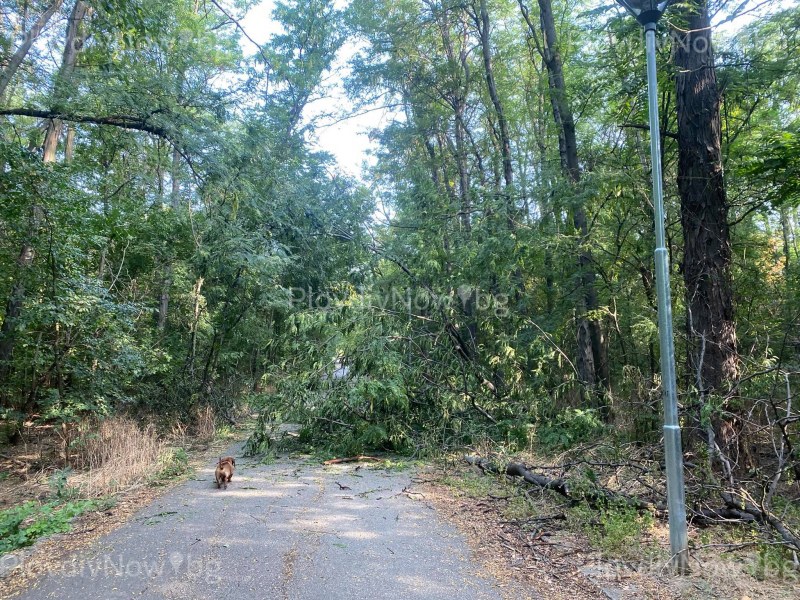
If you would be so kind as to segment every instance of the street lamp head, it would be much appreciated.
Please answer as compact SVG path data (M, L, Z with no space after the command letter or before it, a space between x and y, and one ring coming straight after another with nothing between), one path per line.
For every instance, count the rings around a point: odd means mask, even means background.
M621 5L638 20L641 25L645 26L657 23L669 4L674 0L616 0Z

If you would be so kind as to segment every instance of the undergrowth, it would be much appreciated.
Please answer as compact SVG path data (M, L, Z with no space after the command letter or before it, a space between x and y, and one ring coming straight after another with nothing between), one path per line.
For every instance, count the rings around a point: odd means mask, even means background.
M187 447L206 446L214 439L229 439L232 435L231 427L216 425L212 410L198 410L189 432L169 437L174 445L168 445L155 427L124 416L115 416L100 420L86 420L77 429L78 433L70 445L70 461L75 468L70 467L56 470L47 480L49 491L43 495L44 500L28 500L0 511L0 555L32 544L42 537L69 531L75 518L88 512L106 509L114 504L116 496L133 487L144 485L163 485L187 473L190 469L190 457Z
M41 537L70 531L73 518L90 511L105 509L113 505L113 499L109 498L91 499L81 498L81 489L69 484L70 469L64 469L55 472L49 479L50 497L47 502L28 501L0 512L0 555L19 548L30 546Z
M40 537L69 531L71 527L71 521L76 517L86 512L107 506L107 502L91 499L81 499L62 502L57 500L41 504L35 501L28 501L22 504L0 512L0 554L31 545Z

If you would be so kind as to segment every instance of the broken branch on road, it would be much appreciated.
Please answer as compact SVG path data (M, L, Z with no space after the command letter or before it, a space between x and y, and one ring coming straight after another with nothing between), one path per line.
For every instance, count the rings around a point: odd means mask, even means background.
M322 463L324 465L330 465L347 463L356 462L380 462L381 459L375 457L363 455L353 456L355 457L336 458L327 460Z

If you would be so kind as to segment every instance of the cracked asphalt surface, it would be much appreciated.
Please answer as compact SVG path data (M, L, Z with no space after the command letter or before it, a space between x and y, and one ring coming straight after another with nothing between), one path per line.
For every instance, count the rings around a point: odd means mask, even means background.
M141 511L137 516L40 579L35 587L18 596L25 599L98 600L131 599L215 599L225 595L235 599L309 600L314 599L453 599L478 600L503 598L500 585L471 561L471 553L463 537L409 488L412 474L351 464L325 467L317 463L283 459L270 466L238 457L236 473L227 490L216 490L212 465L205 466L192 481L181 484Z

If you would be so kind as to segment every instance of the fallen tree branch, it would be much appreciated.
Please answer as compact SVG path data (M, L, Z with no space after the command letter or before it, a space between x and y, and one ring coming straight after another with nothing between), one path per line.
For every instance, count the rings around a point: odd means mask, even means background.
M693 524L701 527L705 527L716 524L731 523L750 523L758 521L755 517L736 508L725 507L718 508L689 509L688 521Z
M598 487L591 489L573 490L566 479L560 478L552 478L532 472L520 463L509 463L503 472L492 462L484 458L472 456L463 457L467 463L478 467L484 472L496 474L503 474L513 477L520 477L526 482L540 488L554 491L574 503L584 500L591 506L596 508L608 506L614 504L623 505L641 512L664 513L666 507L615 492L606 488Z
M336 458L327 460L323 462L323 465L329 465L346 463L355 462L360 462L364 461L369 462L380 462L381 459L375 457L362 455L352 457Z
M727 507L753 516L757 521L766 523L772 527L781 537L784 541L793 546L796 550L800 550L800 537L793 532L780 520L768 510L763 510L751 502L743 498L738 498L734 493L726 492L722 492L721 496Z
M469 464L478 467L483 472L497 475L502 474L513 477L520 477L526 482L543 489L553 490L574 503L584 500L592 507L599 508L614 504L626 506L642 512L651 512L662 518L666 515L666 506L637 499L600 487L588 490L573 491L565 478L551 478L532 472L520 463L509 463L503 471L492 462L484 458L473 456L464 456L464 460ZM726 506L719 508L713 508L690 511L688 520L695 525L704 526L720 523L765 523L774 529L787 545L800 551L800 537L792 531L779 519L769 511L758 507L753 502L729 492L722 492L721 497Z

